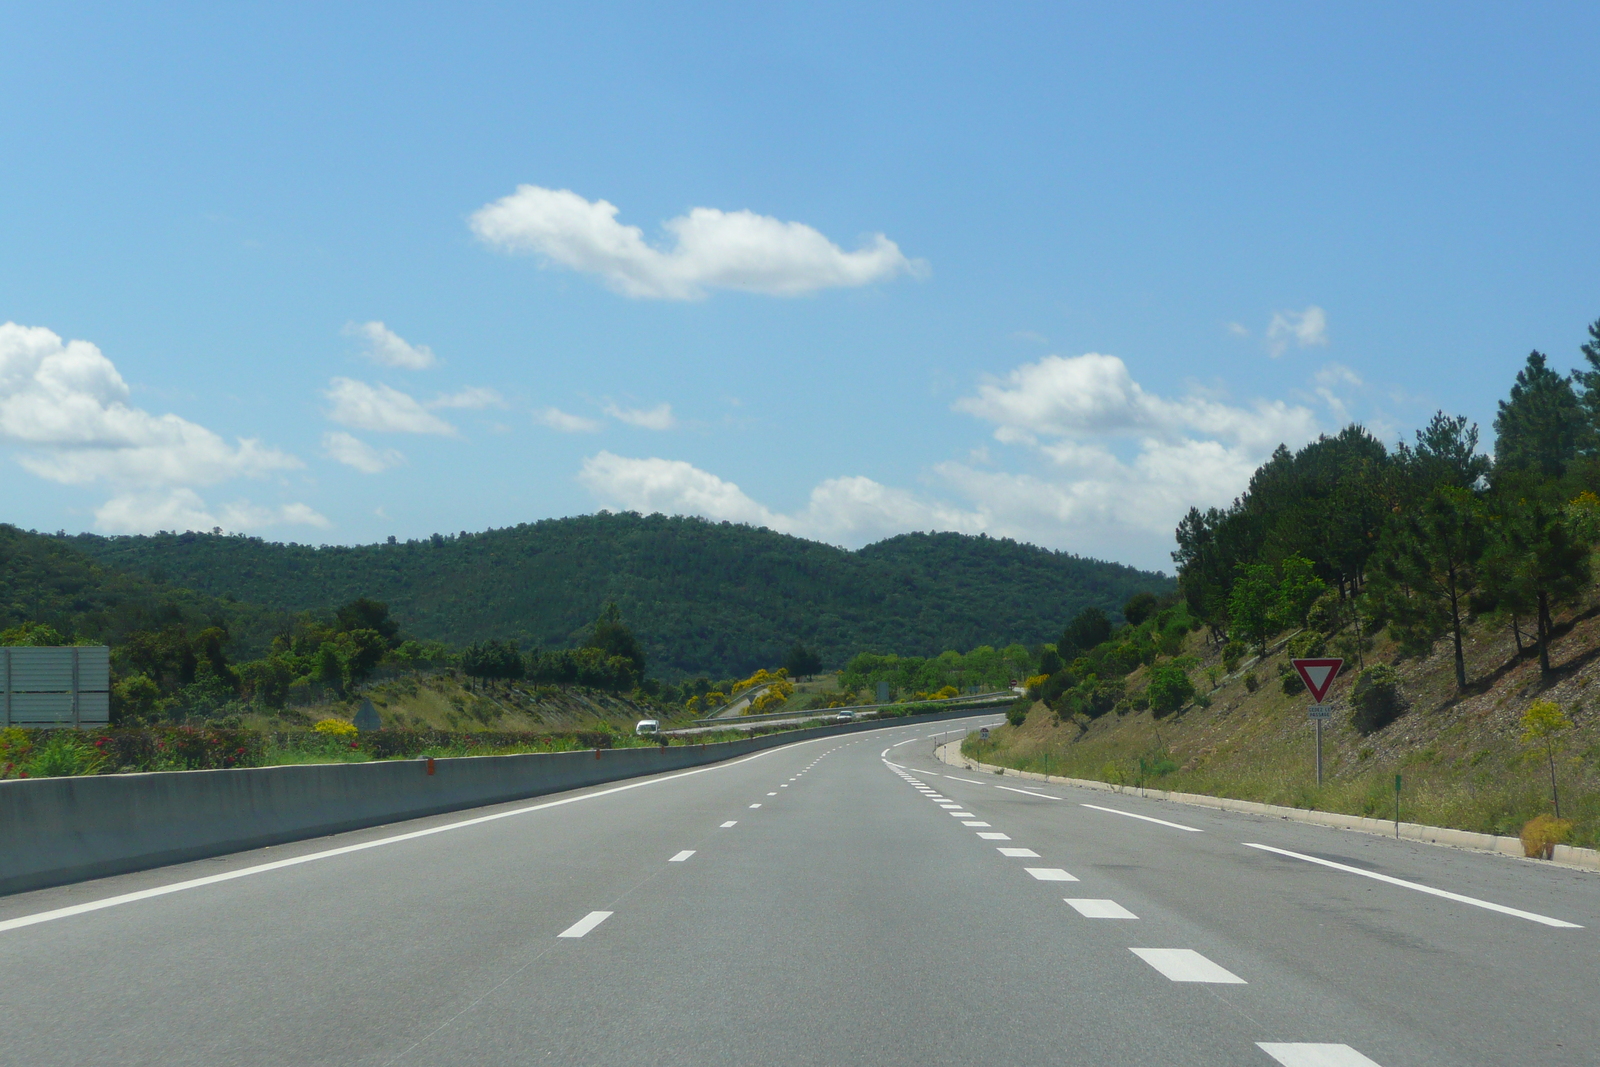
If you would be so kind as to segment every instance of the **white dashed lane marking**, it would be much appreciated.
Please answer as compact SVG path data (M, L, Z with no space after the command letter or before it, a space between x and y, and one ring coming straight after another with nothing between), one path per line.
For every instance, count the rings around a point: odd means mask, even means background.
M987 840L1011 840L1008 834L997 832L984 832L980 831L977 835L980 839Z
M1031 867L1024 870L1037 880L1048 881L1077 882L1077 878L1064 870L1059 868L1035 868Z
M1220 984L1247 984L1244 980L1211 961L1198 952L1190 949L1152 948L1133 947L1129 950L1171 981L1182 982Z
M558 935L561 938L582 938L615 913L608 911L593 911Z
M736 825L736 820L729 820L721 824L721 828L728 828L732 827Z
M695 854L695 850L684 850L679 852L670 858L668 862L684 862Z
M989 827L991 824L985 821L970 820L968 821L963 821L962 825L968 827Z
M749 808L756 809L760 808L763 804L759 803L753 803L749 805Z
M1071 906L1080 914L1088 918L1111 919L1137 919L1136 915L1110 899L1080 898L1063 898L1065 902Z
M1010 858L1040 858L1038 853L1028 848L1012 847L999 847L998 850L1003 856Z
M1381 1067L1377 1063L1346 1044L1320 1043L1280 1043L1258 1042L1260 1048L1284 1067Z

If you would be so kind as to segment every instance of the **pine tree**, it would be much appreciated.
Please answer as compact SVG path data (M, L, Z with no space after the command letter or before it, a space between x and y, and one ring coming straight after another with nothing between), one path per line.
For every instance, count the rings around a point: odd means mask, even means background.
M1496 431L1495 462L1497 469L1508 471L1533 471L1549 477L1559 477L1576 454L1585 435L1584 412L1571 382L1548 367L1546 356L1534 350L1528 357L1525 367L1518 373L1508 399L1500 402L1494 426Z
M1420 507L1396 516L1386 529L1377 551L1380 578L1374 596L1397 625L1397 634L1410 651L1426 652L1447 632L1452 638L1457 687L1463 690L1467 683L1462 638L1464 600L1477 583L1477 568L1485 553L1487 535L1481 507L1471 493L1459 488L1442 487L1435 490Z

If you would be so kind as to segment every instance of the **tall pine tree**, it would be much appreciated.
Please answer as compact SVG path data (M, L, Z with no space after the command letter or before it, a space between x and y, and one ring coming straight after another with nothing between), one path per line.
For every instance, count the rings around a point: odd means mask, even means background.
M1551 369L1542 353L1533 350L1517 376L1508 399L1500 402L1494 425L1496 433L1495 460L1497 469L1514 472L1531 471L1550 477L1560 477L1586 437L1584 412L1571 382Z

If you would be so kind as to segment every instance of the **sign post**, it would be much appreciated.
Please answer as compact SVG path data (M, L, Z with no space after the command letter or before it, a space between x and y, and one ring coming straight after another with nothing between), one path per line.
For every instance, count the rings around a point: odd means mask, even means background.
M1316 774L1318 787L1323 785L1323 723L1331 718L1332 708L1324 700L1343 663L1343 659L1335 658L1311 659L1291 659L1292 665L1306 686L1314 701L1308 712L1308 717L1314 722L1316 741Z

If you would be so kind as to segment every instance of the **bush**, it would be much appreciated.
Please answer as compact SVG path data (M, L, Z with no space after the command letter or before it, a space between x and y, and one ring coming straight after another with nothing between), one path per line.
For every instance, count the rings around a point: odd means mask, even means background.
M1240 663L1249 650L1243 641L1235 639L1227 642L1222 652L1222 660L1225 671L1230 674L1236 671Z
M104 760L99 751L73 732L61 731L50 736L43 746L37 749L27 767L28 776L37 778L52 777L62 777L95 774Z
M1367 668L1360 673L1352 689L1351 702L1353 706L1352 723L1359 732L1366 735L1376 732L1396 720L1406 709L1400 686L1399 674L1390 666L1379 664Z
M352 722L329 718L318 721L312 728L315 732L335 739L352 740L358 736L358 730Z
M1287 642L1286 648L1291 658L1321 658L1326 650L1327 635L1315 630L1307 629L1296 635Z
M1249 693L1255 693L1259 687L1259 679L1254 671L1250 671L1245 675L1243 680L1246 688Z
M1150 707L1154 715L1159 718L1177 711L1189 702L1195 694L1195 688L1186 671L1179 666L1172 664L1165 664L1153 668L1147 692Z
M1552 859L1554 846L1568 842L1573 825L1572 821L1542 814L1527 822L1521 830L1520 837L1526 858Z
M1291 670L1281 676L1281 687L1284 694L1292 696L1305 691L1307 687L1297 671Z
M1032 706L1032 700L1024 695L1011 704L1006 713L1007 720L1013 727L1019 727L1023 725Z

